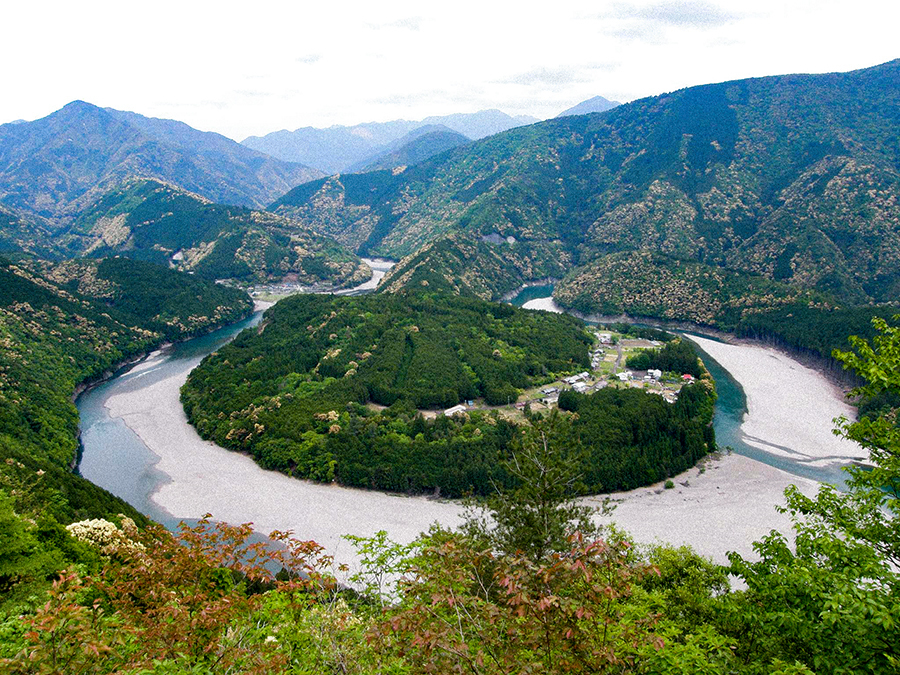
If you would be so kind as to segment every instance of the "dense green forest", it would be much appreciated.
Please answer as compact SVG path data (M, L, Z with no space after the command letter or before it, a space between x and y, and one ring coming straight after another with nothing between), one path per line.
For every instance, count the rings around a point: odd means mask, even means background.
M425 293L355 297L293 296L268 310L261 331L248 331L205 361L191 374L181 394L188 416L201 435L229 448L247 451L263 466L298 476L362 487L408 492L439 492L449 496L490 493L492 482L507 483L509 479L496 465L521 430L490 410L469 410L465 414L427 419L417 409L450 407L463 400L478 398L490 406L514 403L523 389L587 367L591 339L578 319L454 296ZM596 399L604 411L606 432L592 435L565 417L566 442L586 448L585 465L611 455L623 440L628 440L614 471L592 477L585 489L594 492L651 483L707 453L714 445L709 429L713 391L698 387L709 406L696 406L692 398L674 406L641 392L601 395ZM659 435L674 430L671 443L658 443Z
M0 520L8 524L11 513L33 517L36 524L28 545L50 567L79 549L67 539L61 525L81 518L108 517L122 512L141 524L147 520L125 503L71 472L78 448L78 416L73 400L77 385L95 379L124 360L134 357L167 340L187 338L246 316L253 306L246 294L147 263L126 260L80 261L50 265L32 261L13 264L0 258L0 432ZM4 574L0 561L0 587Z
M690 322L732 331L743 316L803 301L824 304L837 302L832 295L800 289L765 277L696 262L686 262L665 256L643 251L628 253L612 254L570 272L554 289L554 299L562 306L584 314L611 315L624 314Z
M630 489L654 483L683 472L716 447L711 421L715 397L712 381L708 379L697 384L685 386L674 404L669 404L662 398L637 389L606 388L589 395L567 390L560 394L559 409L575 413L564 426L568 432L554 439L557 447L580 448L583 453L580 463L581 479L588 492L610 492Z

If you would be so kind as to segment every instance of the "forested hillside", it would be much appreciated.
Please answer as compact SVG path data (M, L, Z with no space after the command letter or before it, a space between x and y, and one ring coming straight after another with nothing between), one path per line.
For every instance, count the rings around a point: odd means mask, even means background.
M570 286L590 291L590 280L602 275L609 255L648 252L690 266L702 265L745 277L744 290L765 296L771 287L749 279L762 278L803 291L827 294L846 304L896 299L900 285L900 217L896 201L900 192L900 150L895 133L900 107L900 60L850 73L769 77L694 87L629 103L604 113L561 118L499 134L432 159L395 176L387 172L329 178L301 186L272 204L276 212L295 215L307 224L360 251L395 257L417 254L394 268L386 283L408 275L412 265L425 266L451 286L468 288L485 297L497 297L527 280L541 277L551 262L571 271ZM510 238L532 250L548 252L533 265L511 271L496 288L482 279L464 283L452 260L466 258L474 242L485 241L503 256ZM477 252L477 262L489 254Z
M53 516L66 522L81 517L94 517L124 512L142 521L133 509L69 471L77 456L77 411L72 401L77 384L96 378L123 360L134 357L168 339L179 339L199 334L247 315L252 306L246 294L145 263L121 259L67 263L35 271L37 264L30 268L0 259L0 461L0 487L17 499L17 487L38 490Z
M295 296L282 301L267 312L261 332L248 330L193 371L181 393L188 416L201 435L231 449L248 451L262 466L317 480L334 480L347 485L414 493L436 491L449 496L490 493L492 481L508 484L511 478L497 463L522 430L488 409L468 410L464 415L427 419L418 409L447 408L467 399L482 399L488 406L514 403L523 388L554 380L560 374L587 369L590 340L580 321L567 316L536 312L428 291L353 298ZM563 416L555 432L555 442L571 448L586 476L584 491L625 489L659 480L690 466L715 446L710 425L714 395L710 381L673 405L641 391L600 392L593 397L599 421L588 423Z
M302 284L327 284L337 288L359 284L369 278L371 271L354 255L333 241L318 235L290 220L267 212L216 204L174 186L147 179L135 179L109 191L84 211L58 243L69 254L96 257L119 255L150 261L194 273L207 279L231 279L256 282L287 278Z

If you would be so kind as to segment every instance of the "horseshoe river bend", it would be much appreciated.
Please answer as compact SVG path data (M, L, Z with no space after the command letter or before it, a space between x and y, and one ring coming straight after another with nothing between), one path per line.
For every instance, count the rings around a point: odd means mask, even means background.
M250 458L203 441L188 423L178 394L190 371L206 356L261 319L263 306L252 317L211 334L159 350L107 381L82 393L76 402L80 413L83 450L78 470L84 477L121 497L152 518L171 528L211 513L215 519L235 523L253 522L255 531L292 530L298 538L318 541L339 562L354 564L353 547L340 537L345 534L370 536L383 529L396 541L410 541L436 521L451 527L461 522L462 506L452 501L359 490L298 480L258 467ZM780 351L753 343L724 342L699 334L690 334L716 381L719 395L714 422L718 445L733 449L710 457L674 479L674 490L657 485L612 495L616 507L611 516L597 519L616 522L639 542L665 541L675 545L690 544L699 552L723 563L728 550L752 556L752 542L773 529L789 531L789 519L775 510L786 486L793 484L811 494L819 481L842 484L842 466L865 459L861 448L832 434L833 418L854 413L838 389L823 376ZM524 290L513 302L531 308L556 310L548 288Z

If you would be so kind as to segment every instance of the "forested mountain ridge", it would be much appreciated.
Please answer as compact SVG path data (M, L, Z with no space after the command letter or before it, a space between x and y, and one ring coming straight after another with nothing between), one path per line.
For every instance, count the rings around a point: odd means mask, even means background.
M198 131L180 122L148 118L132 113L103 109L82 101L75 101L46 117L32 122L0 125L0 203L63 224L106 189L132 176L152 177L176 184L214 201L260 207L296 185L322 174L302 165L284 162L247 148L218 134Z
M768 77L694 87L625 104L604 113L566 117L508 131L435 157L394 177L383 172L331 178L302 185L272 204L277 212L297 215L306 223L359 250L391 257L408 256L454 231L472 234L468 241L483 237L541 248L566 250L566 268L588 267L610 254L644 250L688 263L700 263L832 295L848 304L897 298L900 275L900 216L896 202L900 193L900 148L895 131L900 118L900 60L849 73ZM491 296L495 297L532 278L527 270L510 276ZM423 264L459 287L459 280L437 260ZM388 282L409 272L404 262L391 271Z
M217 204L179 188L150 179L134 179L110 190L87 208L57 241L68 254L95 257L118 255L155 262L210 279L230 279L260 282L288 278L302 284L328 284L336 288L358 284L369 278L372 271L354 255L333 241L313 233L296 222L268 212Z
M43 513L62 519L104 516L122 511L143 520L132 508L69 471L75 461L78 444L78 414L72 399L77 385L99 376L112 367L165 341L190 337L244 317L253 309L248 295L154 265L125 259L68 262L57 265L42 263L12 264L0 257L0 461L0 487L17 499L22 480L41 494Z

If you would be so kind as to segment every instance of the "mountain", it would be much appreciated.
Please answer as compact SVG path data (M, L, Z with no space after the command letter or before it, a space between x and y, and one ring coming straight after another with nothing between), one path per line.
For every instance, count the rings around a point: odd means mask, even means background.
M75 101L45 118L34 121L0 126L0 200L5 206L52 221L57 225L67 224L85 206L110 187L132 176L155 178L174 184L215 201L261 207L286 190L322 174L302 165L284 162L254 151L217 134L198 131L180 122L147 118L136 114L100 108L82 101Z
M697 264L785 284L850 304L895 300L900 294L900 146L896 130L900 124L900 59L875 67L847 73L766 77L694 87L625 104L601 114L563 117L511 130L444 153L396 175L384 171L323 179L297 187L271 206L276 212L301 218L304 223L360 251L390 257L410 256L392 269L384 284L393 289L401 278L413 279L412 264L462 291L496 298L527 280L541 278L551 266L564 267L574 284L579 276L602 277L598 269L622 269L603 263L609 255L646 251L683 265ZM498 278L485 278L478 270L488 254L497 260L519 259Z
M274 132L262 137L253 136L241 141L243 145L286 161L300 162L330 174L351 171L350 167L395 148L390 146L407 134L423 126L443 126L471 139L478 139L519 126L534 123L536 119L524 116L512 117L498 110L486 110L473 113L429 117L420 121L397 120L383 123L365 123L352 126L335 126L325 129L318 129L311 127L299 128L292 132L285 130Z
M582 102L558 114L556 118L568 116L604 112L622 104L617 101L612 101L598 95Z
M31 216L26 216L21 213L0 204L0 254L17 253L25 253L42 256L54 255L55 247L52 241L51 229L38 218Z
M514 117L495 109L491 109L472 113L461 113L442 116L434 116L423 119L421 124L443 125L471 139L479 139L520 126L532 124L539 121L537 118L525 115Z
M347 173L352 173L411 166L419 163L434 155L470 142L469 138L442 125L426 125L415 129L396 141L389 144L377 154L347 168Z
M287 278L303 284L329 284L337 288L359 284L369 278L371 271L357 257L329 239L319 236L283 217L270 213L246 208L216 204L179 188L150 179L135 179L112 189L84 211L60 240L70 255L101 257L117 255L146 260L193 273L208 279L232 279L257 282Z

